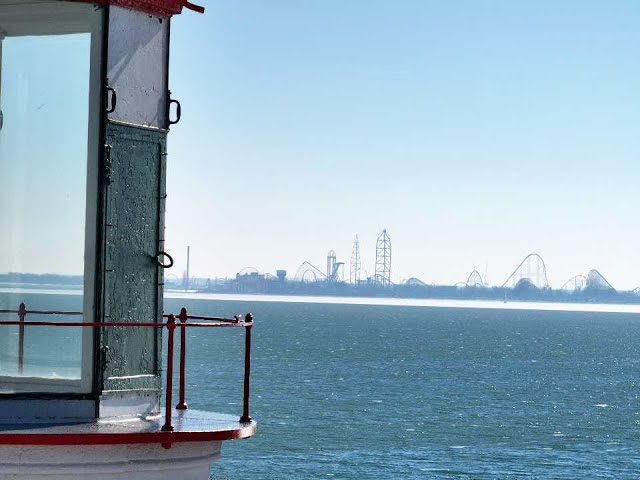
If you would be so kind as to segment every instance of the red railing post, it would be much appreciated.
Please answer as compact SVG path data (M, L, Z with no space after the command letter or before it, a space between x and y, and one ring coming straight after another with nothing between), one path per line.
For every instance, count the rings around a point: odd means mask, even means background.
M245 316L245 359L244 382L243 409L243 413L240 419L241 422L250 422L252 419L250 415L250 407L249 403L250 399L250 381L251 359L251 335L253 323L253 318L250 312Z
M172 395L173 373L174 340L174 333L176 326L175 317L172 313L168 318L167 322L168 334L167 361L166 388L165 423L162 428L162 431L173 431L174 429L172 422Z
M185 397L186 383L186 344L187 340L186 329L186 323L188 319L188 314L186 308L182 308L178 317L181 323L181 341L180 364L180 379L179 402L176 406L176 410L187 410L188 408Z
M27 312L25 303L21 303L19 306L18 315L20 323L19 329L18 348L18 373L23 375L24 367L24 351L25 329L24 324Z

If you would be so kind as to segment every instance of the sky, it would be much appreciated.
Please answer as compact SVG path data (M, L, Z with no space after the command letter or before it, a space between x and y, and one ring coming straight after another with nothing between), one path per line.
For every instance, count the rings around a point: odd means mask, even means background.
M491 285L501 285L526 255L534 251L544 257L551 286L559 287L572 276L597 268L617 289L630 289L640 285L639 230L636 213L640 172L640 5L636 1L542 0L520 2L492 0L349 0L200 1L207 9L203 16L188 11L172 20L170 88L182 105L182 121L171 129L169 140L166 248L177 260L171 275L181 277L186 265L186 245L191 245L191 274L204 277L230 277L248 265L264 273L286 268L290 279L304 260L324 270L327 252L334 249L348 271L353 238L359 235L363 274L374 275L376 235L385 227L392 239L392 281L400 282L414 276L427 283L452 284L463 281L475 267ZM49 267L63 273L81 273L82 260L74 241L56 243L56 262ZM82 85L68 87L82 100ZM35 255L22 268L42 264Z
M640 145L640 56L640 5L634 1L488 1L369 0L339 1L205 1L206 15L186 13L172 22L171 90L183 105L183 120L170 132L168 177L167 242L177 261L177 277L185 267L187 245L191 245L192 275L230 277L247 265L271 273L282 267L292 276L305 259L324 270L327 251L333 249L348 268L354 235L360 235L363 273L374 274L376 236L385 227L392 240L392 279L397 282L415 276L428 283L451 284L465 280L474 267L493 285L502 284L527 253L538 252L545 260L550 284L559 288L569 277L597 268L617 289L640 286L639 230L637 216Z

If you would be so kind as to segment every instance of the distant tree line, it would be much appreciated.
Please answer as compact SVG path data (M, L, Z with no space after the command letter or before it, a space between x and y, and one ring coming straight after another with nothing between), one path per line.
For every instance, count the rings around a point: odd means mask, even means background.
M403 284L385 286L370 282L364 282L356 285L342 282L306 282L286 280L279 280L258 275L254 275L207 283L206 287L198 290L211 293L244 294L335 296L433 299L505 301L527 301L571 303L605 303L636 304L640 303L640 295L634 292L623 292L612 289L585 288L580 290L571 291L548 288L538 288L529 282L520 282L515 288L505 287L461 286Z
M11 272L9 273L0 274L0 284L19 285L35 285L44 286L48 285L63 286L83 286L83 275L42 274L41 274Z

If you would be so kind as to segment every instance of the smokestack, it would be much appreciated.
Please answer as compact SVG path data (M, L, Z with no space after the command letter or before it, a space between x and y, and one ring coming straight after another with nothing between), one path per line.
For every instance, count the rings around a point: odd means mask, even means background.
M186 273L185 290L189 290L190 280L190 246L187 246L187 260Z

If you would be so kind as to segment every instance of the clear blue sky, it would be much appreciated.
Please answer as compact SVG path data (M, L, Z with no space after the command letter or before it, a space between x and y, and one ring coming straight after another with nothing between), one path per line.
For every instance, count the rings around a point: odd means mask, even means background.
M183 119L169 134L167 248L178 260L173 273L180 276L185 266L185 246L191 244L194 276L231 276L247 265L268 273L284 267L291 277L305 259L323 269L327 250L334 249L347 268L354 234L360 235L363 271L373 275L376 236L383 227L390 231L393 247L392 280L397 281L415 276L430 284L463 282L474 267L487 275L490 284L501 284L527 253L536 251L546 259L550 283L557 287L570 277L596 267L619 289L640 285L640 229L638 225L640 162L640 3L633 1L543 0L529 1L333 0L205 1L206 15L186 11L172 23L171 90L183 107ZM48 121L55 129L29 147L40 155L44 146L56 145L55 160L39 170L29 189L42 195L53 177L59 191L75 192L64 199L67 206L49 205L56 214L30 221L22 235L3 236L3 242L28 252L10 270L82 273L81 237L71 239L83 182L80 175L55 168L68 150L81 151L82 145L55 143L60 128L82 132L82 116L67 116L64 122ZM60 111L81 112L87 85L70 83L63 87L74 94L72 108L47 100L48 119L56 119ZM45 52L47 58L31 59L32 66L45 65L54 79L72 67L78 78L87 78L81 67ZM60 235L43 251L34 226L45 224ZM8 201L17 187L5 177L0 198ZM43 92L31 91L29 108L38 109ZM76 57L88 55L86 42L77 40ZM6 48L4 64L24 57ZM6 153L0 155L0 170L10 167ZM16 75L2 80L27 88ZM4 215L3 232L13 220Z
M364 270L373 274L375 237L383 227L390 231L393 248L392 277L397 281L414 275L431 284L463 281L475 265L483 273L487 263L489 283L501 283L528 252L536 251L546 259L550 281L556 288L573 275L597 268L619 289L640 285L638 206L640 169L640 4L634 1L426 1L343 1L205 1L206 15L186 14L174 20L172 33L171 88L184 107L183 121L171 131L167 228L168 249L177 253L178 270L184 269L184 246L191 244L194 274L225 277L249 265L266 272L285 267L292 275L304 259L322 268L330 248L348 265L353 235L360 234Z

